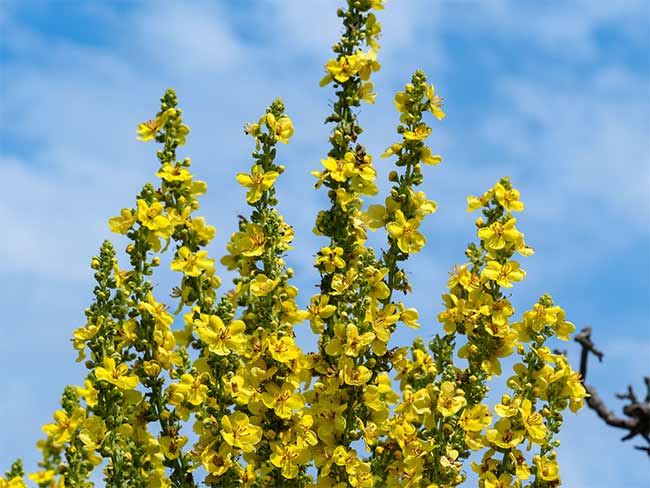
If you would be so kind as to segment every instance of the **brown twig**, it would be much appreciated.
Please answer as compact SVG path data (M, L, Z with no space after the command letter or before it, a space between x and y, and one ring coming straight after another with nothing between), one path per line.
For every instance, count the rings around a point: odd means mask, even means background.
M618 416L608 409L595 387L586 384L587 366L589 353L595 355L601 362L604 356L603 352L597 349L591 338L591 327L587 326L575 337L576 342L580 343L582 347L580 365L580 372L585 389L590 396L586 399L588 406L592 409L610 426L625 429L630 432L621 439L625 441L639 435L647 441L649 446L635 446L636 449L644 450L650 457L650 377L644 377L644 382L646 386L646 395L644 401L639 401L631 385L629 385L626 393L615 395L619 398L631 402L623 407L623 412L627 418Z

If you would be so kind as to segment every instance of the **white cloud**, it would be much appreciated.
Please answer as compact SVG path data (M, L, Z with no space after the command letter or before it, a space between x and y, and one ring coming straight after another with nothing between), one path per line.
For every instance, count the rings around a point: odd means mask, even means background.
M647 24L648 10L647 3L637 0L614 2L599 2L588 0L560 4L549 2L519 2L508 0L489 0L484 2L462 3L450 7L451 16L449 22L466 24L475 32L486 32L499 38L511 41L513 38L530 46L536 46L561 59L571 61L582 59L592 60L598 56L597 36L600 30L607 27L624 25L623 34L643 43L647 33Z
M500 108L484 119L477 136L502 156L505 167L510 167L514 183L521 190L528 209L520 220L530 242L544 253L544 260L552 259L553 267L533 265L543 278L555 282L568 274L589 276L599 264L638 246L647 236L650 213L648 114L647 80L619 65L606 64L589 76L579 76L568 71L554 73L539 79L509 76L495 79L499 92L496 103Z
M180 3L168 1L154 4L147 4L131 14L129 23L132 34L124 44L138 51L136 55L143 58L152 57L165 72L190 72L195 76L214 75L218 73L228 73L238 70L249 55L232 31L228 21L226 6L206 2Z

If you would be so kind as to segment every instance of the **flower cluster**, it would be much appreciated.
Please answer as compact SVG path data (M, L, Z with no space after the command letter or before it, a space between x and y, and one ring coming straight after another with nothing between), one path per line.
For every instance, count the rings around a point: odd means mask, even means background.
M131 208L108 220L111 230L126 237L128 264L121 264L112 245L106 241L90 264L95 273L94 302L85 310L86 322L73 333L72 344L88 370L82 386L66 387L52 422L43 426L41 469L27 476L41 488L90 487L93 471L100 469L106 487L269 487L369 488L376 487L450 488L466 481L465 463L472 452L482 452L482 461L470 463L482 488L557 487L560 483L555 440L567 408L576 413L587 393L564 356L550 351L549 339L567 340L575 328L547 294L517 321L506 291L526 277L515 255L532 255L512 213L524 210L519 193L505 177L480 197L469 197L468 210L483 209L477 222L477 241L466 248L467 262L453 269L438 320L441 325L427 346L421 338L408 347L392 347L391 337L399 326L419 328L420 314L397 297L412 292L404 266L410 256L423 250L426 240L420 225L437 207L419 187L424 181L423 165L438 165L442 160L425 142L432 132L427 119L443 120L442 100L420 70L394 99L399 116L397 139L381 156L397 158L388 178L393 187L381 204L366 205L362 199L378 194L372 157L361 143L356 108L375 99L371 75L379 69L377 40L382 28L372 10L383 10L383 0L348 0L348 8L337 11L345 28L321 84L335 86L329 151L315 172L315 188L325 188L330 206L317 214L314 231L326 241L314 255L321 282L304 310L299 307L293 271L285 261L295 233L277 209L276 182L286 169L276 161L279 143L288 144L295 129L279 98L243 130L255 140L250 169L235 176L251 212L241 217L219 263L234 274L232 289L221 293L216 260L205 250L217 231L196 213L207 184L194 178L190 159L176 156L189 133L173 90L166 91L156 118L137 126L138 139L158 142L159 185L145 184ZM168 250L172 254L168 262L178 281L170 297L176 308L164 303L151 277ZM502 374L502 358L518 355L499 404L487 404L488 382ZM318 341L316 351L307 353L295 341L294 327L308 322ZM0 487L26 487L22 465L17 461L0 481ZM379 255L366 245L368 230L385 232L387 246Z

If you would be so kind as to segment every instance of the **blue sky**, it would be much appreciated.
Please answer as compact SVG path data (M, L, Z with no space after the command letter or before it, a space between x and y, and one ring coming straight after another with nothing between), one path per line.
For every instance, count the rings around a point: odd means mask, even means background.
M92 276L87 264L109 232L105 220L130 204L143 182L152 180L156 163L153 146L135 141L135 125L155 114L159 97L169 85L175 87L192 131L182 154L193 158L195 172L210 185L201 210L219 233L209 251L218 258L236 224L235 214L246 212L242 190L233 176L249 167L250 140L242 135L242 124L255 119L276 96L282 96L297 129L293 140L278 156L288 169L279 181L281 210L296 229L295 251L287 258L298 274L304 304L316 283L312 254L324 243L310 232L316 210L324 205L324 196L314 191L310 174L328 149L323 125L332 91L317 87L331 46L339 34L335 9L326 1L239 2L49 1L0 0L0 168L5 184L0 195L0 215L5 237L0 242L0 307L4 313L0 351L0 466L3 470L19 455L33 471L37 458L34 447L66 384L79 384L83 373L69 340L91 298ZM441 167L427 168L424 190L439 203L439 211L424 224L429 246L409 263L416 292L407 302L420 308L423 336L440 331L434 316L442 309L440 297L452 264L462 262L465 244L474 237L473 216L465 213L465 196L482 192L504 175L510 175L527 206L518 223L537 255L522 262L529 277L514 289L512 300L521 312L548 291L579 327L590 324L607 361L592 366L589 379L616 412L622 405L612 396L632 381L639 390L650 366L649 91L649 10L647 1L506 2L395 0L379 16L384 28L380 58L382 69L376 76L377 105L362 107L363 141L376 156L393 141L397 118L391 100L416 68L423 68L445 100L447 119L435 124L430 143L445 158ZM568 415L559 455L566 487L648 487L650 476L643 454L617 441L624 433L605 426L587 409L576 417ZM390 163L376 158L383 190ZM578 347L572 343L565 346L577 366ZM167 275L160 278L161 297L171 285Z

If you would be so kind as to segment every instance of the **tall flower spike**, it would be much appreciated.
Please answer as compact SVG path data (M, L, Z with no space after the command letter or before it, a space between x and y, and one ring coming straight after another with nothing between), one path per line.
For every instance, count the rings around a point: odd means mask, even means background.
M371 157L357 139L362 132L354 110L363 101L371 103L375 100L369 76L379 69L375 40L381 29L370 9L381 7L381 3L348 1L348 9L337 12L343 21L344 33L340 42L332 47L336 57L325 64L326 74L320 85L334 84L337 98L333 106L333 113L325 120L336 125L330 137L331 149L322 161L324 169L312 173L317 179L316 187L325 186L332 206L318 214L314 232L329 238L329 243L319 251L316 266L321 274L320 293L312 298L308 314L313 330L320 333L318 356L313 360L317 380L306 394L309 406L306 410L314 420L313 431L318 435L319 453L315 461L319 484L326 485L340 483L361 486L371 481L370 464L362 460L355 450L350 448L352 441L363 436L363 423L356 420L364 409L363 391L377 379L371 365L387 364L385 343L378 339L370 316L382 313L378 297L384 297L383 272L371 250L365 247L366 232L363 220L361 195L376 195L375 173Z

